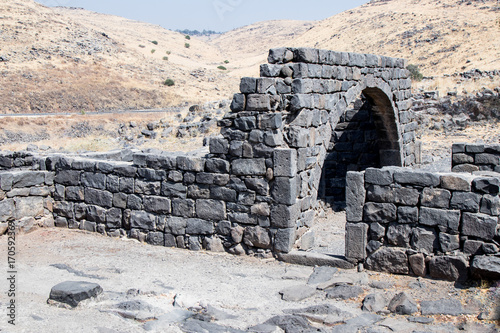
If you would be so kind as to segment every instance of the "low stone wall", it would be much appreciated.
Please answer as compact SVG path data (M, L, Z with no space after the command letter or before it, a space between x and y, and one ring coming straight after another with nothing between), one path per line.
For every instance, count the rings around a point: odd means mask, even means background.
M53 200L51 196L54 188L54 172L42 171L0 171L0 236L6 232L9 223L14 223L18 231L24 232L28 232L37 226L48 227L54 226L54 222L52 210L53 204Z
M500 144L492 145L456 143L452 147L452 171L457 172L493 171L500 172Z
M486 177L454 173L440 174L421 172L400 168L383 168L348 173L346 194L347 198L346 257L353 261L363 263L367 269L400 274L413 274L451 280L458 280L467 278L470 266L472 273L486 277L498 277L500 263L498 242L500 238L498 232L500 209L500 177ZM497 273L486 270L483 265L496 266Z

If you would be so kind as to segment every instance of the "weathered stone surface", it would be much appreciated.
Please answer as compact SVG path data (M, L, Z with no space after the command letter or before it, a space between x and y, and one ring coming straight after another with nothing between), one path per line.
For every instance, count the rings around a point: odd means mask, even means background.
M98 189L105 190L106 188L106 176L105 174L90 172L84 172L81 177L81 184L85 187L90 187Z
M234 160L231 164L232 169L232 173L239 176L264 176L267 170L265 160L266 159L240 159Z
M366 260L365 267L370 270L377 271L386 272L396 274L405 274L405 275L409 273L408 260L405 249L383 247L369 256Z
M146 212L142 211L132 211L131 213L130 222L131 228L141 229L146 230L154 231L154 230L156 226L156 220L155 216Z
M85 203L89 204L98 205L102 206L106 208L111 208L112 206L113 198L113 194L107 191L104 191L91 188L86 188L84 193L85 199Z
M68 281L57 284L53 287L50 292L49 299L52 300L70 305L70 306L75 307L82 301L91 298L96 297L103 292L102 286L101 288L98 284L80 281L76 282L72 281Z
M348 222L358 222L362 221L363 217L363 205L365 201L366 193L364 182L363 173L349 172L348 171L346 179L346 218Z
M500 280L500 258L496 256L475 256L472 262L471 268L471 272L474 277L489 280Z
M270 95L266 94L248 94L246 100L246 110L249 111L270 111L271 109L271 102Z
M452 174L454 175L442 175L441 178L441 187L445 189L456 191L470 192L471 188L471 181L468 177L459 175Z
M421 186L436 187L440 184L440 177L432 173L424 172L418 172L407 170L401 170L394 173L394 179L397 183L404 184L409 184Z
M346 248L345 250L347 259L359 260L363 260L367 257L366 248L368 240L368 225L364 223L346 223L346 239L345 237L346 244Z
M118 208L110 208L106 213L106 224L109 229L118 229L122 227L122 210Z
M500 214L500 197L498 196L493 196L487 194L482 197L480 209L480 213L486 214L494 216L499 216Z
M446 253L451 251L458 250L460 247L460 239L459 235L453 235L442 232L439 235L439 241L442 252Z
M405 205L412 206L417 205L420 196L419 191L415 189L384 186L372 185L368 187L366 195L367 201L377 202L382 203L392 203Z
M276 177L273 182L271 188L271 194L275 202L280 204L289 205L294 205L297 200L297 183L296 178L280 177Z
M500 178L484 177L480 177L482 178L477 178L472 181L474 191L485 194L495 195L499 195L498 194L500 190Z
M421 277L425 277L427 273L426 265L425 260L425 256L421 253L416 253L418 254L410 255L409 260L410 266L414 274Z
M229 151L229 144L227 140L221 137L210 138L209 146L210 152L213 154L227 154Z
M13 215L16 219L20 219L24 217L41 217L44 213L44 206L42 197L14 197L15 209L15 214Z
M80 176L81 172L80 171L68 170L61 170L56 173L55 179L55 183L67 186L78 186L80 183Z
M161 188L161 195L166 197L170 197L186 198L187 192L187 188L184 184L180 183L168 182L163 182Z
M363 216L364 214L363 220L367 222L373 222L386 223L395 221L397 218L397 209L395 205L391 203L369 203L364 204L363 212Z
M298 302L304 300L313 296L316 294L316 289L309 286L301 285L297 286L294 286L286 288L280 291L279 293L284 301L294 302Z
M191 219L187 219L186 232L187 234L192 235L210 235L214 233L214 227L213 223L205 220L192 218Z
M165 244L164 233L162 232L150 232L147 234L146 241L147 243L151 245L158 246L164 246Z
M327 298L332 299L340 299L345 300L355 298L357 297L364 292L362 287L353 285L349 285L345 284L343 285L339 285L332 288L326 290L327 294L326 295Z
M179 217L171 217L167 219L166 224L165 231L169 231L172 234L177 236L180 235L184 235L186 232L187 223L187 219Z
M154 196L144 196L143 201L144 209L149 212L161 214L170 214L171 212L171 203L170 199L164 197Z
M172 201L172 215L182 217L194 217L195 215L195 201L190 199L174 198Z
M481 238L485 240L491 240L495 237L496 233L496 229L498 222L498 218L483 214L464 213L462 219L462 234L469 236L473 236Z
M400 206L397 208L398 223L405 224L410 224L417 223L419 219L419 212L418 207Z
M411 240L411 247L417 251L422 252L428 254L432 254L438 246L438 241L436 232L432 229L428 228L428 229L420 227L413 229Z
M204 171L205 163L205 159L195 157L179 156L177 158L177 166L180 170L198 172L202 172Z
M295 177L297 173L297 151L294 149L276 149L273 154L274 170L274 177Z
M443 299L435 301L421 301L421 314L425 316L430 315L446 315L457 316L462 314L466 314L466 312L463 308L459 300L455 299Z
M327 282L327 281L331 280L334 275L339 271L336 267L324 266L318 266L316 267L315 267L313 272L309 277L307 284L310 285L316 285Z
M409 225L405 224L391 223L387 230L387 239L388 243L394 245L398 247L408 247L410 242L410 235L413 229Z
M295 242L296 238L296 233L295 228L288 228L286 229L278 229L278 230L275 237L274 250L278 252L280 252L287 253L291 251Z
M196 201L196 214L199 218L207 220L215 221L226 220L226 203L223 201L207 199L209 200L200 199Z
M378 313L384 310L388 305L388 300L386 296L386 295L379 293L374 293L368 295L364 298L362 306L362 310L365 311L376 313Z
M460 220L460 211L456 210L445 210L432 208L420 207L419 222L421 225L434 226L438 225L441 226L446 227L452 230L458 231Z
M437 208L449 208L451 196L451 194L448 190L432 188L424 188L421 199L421 205L423 206Z
M470 212L478 212L481 199L481 195L475 193L467 192L454 192L450 202L450 208Z
M329 266L336 267L344 269L352 269L356 266L350 262L342 258L324 254L311 252L301 251L292 251L285 254L279 252L277 256L278 260L286 262L291 264L307 266Z
M437 279L441 279L451 281L466 281L468 274L468 263L463 257L459 256L438 256L430 259L429 266L430 276Z
M272 248L272 243L271 238L268 231L260 226L254 227L247 227L244 232L243 243L248 246L266 249Z
M394 313L401 315L412 315L418 311L417 304L410 295L404 292L401 292L395 296L390 302L388 306L388 310Z
M45 172L29 171L23 171L19 172L13 172L12 187L15 188L22 188L35 186L39 185L43 185L45 182Z
M483 242L475 240L465 240L463 248L463 252L466 254L479 255L484 254L483 251Z
M369 168L365 170L365 181L368 183L376 185L386 186L392 184L393 180L393 176L394 170L392 169L381 169Z
M385 235L386 229L381 224L377 223L372 223L370 224L370 228L369 235L371 240L378 240L382 239Z

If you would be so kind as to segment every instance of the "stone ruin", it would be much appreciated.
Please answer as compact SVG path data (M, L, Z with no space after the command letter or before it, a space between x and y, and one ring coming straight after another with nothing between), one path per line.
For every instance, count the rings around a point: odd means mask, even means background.
M21 152L0 154L0 223L15 219L19 229L28 229L37 224L92 231L115 237L128 236L154 245L255 255L264 257L291 252L294 248L309 249L314 235L309 230L320 200L338 208L347 207L346 257L352 263L363 263L370 269L419 274L414 263L417 257L427 265L426 256L442 251L444 247L428 246L427 234L435 235L436 241L448 236L449 251L464 251L465 236L476 242L483 241L487 253L498 252L489 226L487 236L463 234L462 215L443 227L441 214L462 209L449 204L444 208L431 202L449 194L454 198L461 189L442 185L442 176L430 175L420 178L406 169L379 169L385 167L411 167L420 164L420 147L415 134L417 127L411 107L411 81L405 60L374 55L339 52L306 48L281 48L269 50L268 64L261 65L261 78L242 78L239 93L234 95L230 113L218 122L221 136L210 138L207 153L200 155L153 154L120 152L112 154L82 156L56 155L42 156ZM480 191L478 208L469 212L482 221L486 195L495 196L494 191L487 194L472 179L469 191ZM402 260L386 262L407 268L388 269L376 258L388 259L376 254L394 251L396 245ZM426 220L421 216L427 210L440 210ZM499 215L489 214L488 225Z

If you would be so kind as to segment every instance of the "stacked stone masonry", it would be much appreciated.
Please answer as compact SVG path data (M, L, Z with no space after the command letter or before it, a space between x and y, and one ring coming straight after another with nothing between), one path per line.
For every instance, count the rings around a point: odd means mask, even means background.
M500 144L491 145L479 144L473 144L457 143L452 146L452 171L457 172L468 172L470 173L480 171L493 171L499 173L500 171Z
M409 170L401 168L388 167L380 169L368 169L363 172L350 172L347 178L347 204L346 255L348 259L364 263L365 267L372 270L401 274L413 274L451 280L465 280L471 273L486 278L498 278L498 274L483 269L485 265L492 267L499 264L499 256L500 174L489 176L454 173L436 174Z
M234 96L229 114L219 121L220 136L209 139L209 152L200 157L134 153L122 161L107 161L90 158L63 156L39 157L21 153L0 156L0 168L9 169L30 168L54 173L54 217L56 226L95 231L112 236L128 236L156 245L237 253L252 253L267 257L273 252L290 252L299 238L313 238L308 229L313 220L319 197L332 202L344 202L345 174L351 170L360 171L369 166L410 166L419 162L419 146L415 139L416 124L411 107L411 83L405 60L380 56L303 48L282 48L269 50L269 64L261 65L261 78L242 78L239 92ZM310 247L311 241L300 243L303 248Z

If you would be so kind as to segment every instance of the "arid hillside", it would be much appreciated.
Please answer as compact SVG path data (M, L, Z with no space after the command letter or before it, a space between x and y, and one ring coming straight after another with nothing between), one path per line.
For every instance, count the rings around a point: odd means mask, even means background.
M268 48L283 46L303 46L366 53L372 53L407 58L410 64L417 65L426 79L414 86L419 89L463 92L472 92L483 87L495 88L500 77L476 71L500 70L500 8L497 0L372 0L367 4L318 22L292 21L272 21L260 22L209 38L188 36L150 24L73 8L49 8L28 0L23 1L3 0L0 7L0 113L41 113L164 108L172 105L202 103L230 98L238 89L240 76L258 76L260 64L266 61ZM473 79L467 77L469 71L474 71ZM169 78L171 86L163 84Z

